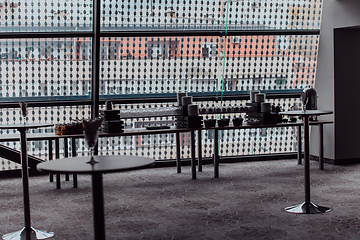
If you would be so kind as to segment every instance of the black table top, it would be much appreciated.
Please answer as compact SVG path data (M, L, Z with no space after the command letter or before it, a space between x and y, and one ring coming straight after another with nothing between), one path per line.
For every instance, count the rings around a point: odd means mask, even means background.
M90 156L82 157L78 157L59 159L41 163L36 166L39 171L43 171L55 173L76 173L80 174L91 173L101 173L116 172L127 171L146 167L152 165L154 162L154 160L146 157L117 155L115 156L94 156L94 160L99 162L93 165L86 163L90 160Z
M232 125L225 127L205 127L193 129L187 128L183 128L171 127L170 129L150 130L145 129L147 128L126 129L120 133L104 133L99 130L99 137L129 136L141 135L154 134L164 134L180 132L187 132L191 130L212 130L216 129L223 130L246 129L251 128L260 128L283 127L300 126L304 123L299 120L297 122L293 122L272 124L263 124L251 125L244 123L240 126L232 126ZM62 138L83 138L84 134L57 135L55 133L31 133L27 135L27 139L32 141L39 140L50 140ZM14 134L0 134L0 142L13 141L19 141L20 137L19 132ZM315 121L310 121L310 125L327 124L333 123L333 121L323 120L317 120Z
M318 115L322 115L331 114L334 112L330 110L301 110L297 110L295 111L289 111L279 112L279 114L284 115L292 115L301 116Z
M53 124L45 123L28 123L26 124L14 124L4 125L0 125L0 129L28 129L33 128L48 127L53 126Z

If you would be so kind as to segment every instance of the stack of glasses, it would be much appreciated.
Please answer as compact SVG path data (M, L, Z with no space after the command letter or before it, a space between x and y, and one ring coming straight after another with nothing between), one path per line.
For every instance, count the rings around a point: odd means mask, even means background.
M108 133L116 133L123 132L123 124L124 122L120 120L120 110L102 110L104 111L100 111L100 115L102 119L103 118L102 126L101 127L103 132Z
M120 120L120 110L112 110L112 103L108 101L106 103L106 110L100 111L100 116L103 120L101 127L102 131L106 133L115 133L124 132L124 128L123 126L124 122Z
M250 93L251 95L250 94L251 103L247 103L248 107L250 105L252 110L247 112L247 114L248 120L259 123L270 124L281 123L282 119L282 116L277 113L273 112L271 112L271 107L270 103L265 102L266 96L265 98L265 94L262 94L258 92L255 91Z
M190 96L186 96L186 94L182 93L178 93L178 104L183 107L183 114L179 116L176 116L176 125L177 127L186 128L201 128L203 125L203 117L199 115L199 110L198 105L194 104L192 104L193 100L194 99Z

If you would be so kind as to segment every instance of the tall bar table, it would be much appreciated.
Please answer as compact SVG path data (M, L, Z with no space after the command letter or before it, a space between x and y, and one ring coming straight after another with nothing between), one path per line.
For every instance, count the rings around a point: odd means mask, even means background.
M21 155L22 176L23 188L24 213L25 223L25 227L19 231L11 233L6 234L1 237L5 240L17 240L24 239L28 240L39 239L45 239L54 236L54 232L49 232L37 230L31 226L30 209L29 182L28 175L28 163L27 150L26 129L33 129L43 127L48 127L53 126L53 124L39 123L30 123L28 124L1 125L0 124L0 129L17 129L20 133Z
M301 116L303 120L304 136L303 135L304 143L304 176L305 196L305 200L302 204L285 208L286 211L292 213L308 214L323 213L330 211L329 207L318 206L310 201L310 169L309 162L310 158L309 143L309 137L310 133L309 124L309 117L312 116L324 115L333 113L333 111L325 110L307 110L303 111L288 111L278 113L284 115Z
M98 163L89 163L90 157L78 157L59 159L38 164L36 168L40 171L45 171L50 173L89 174L92 176L93 213L94 229L95 240L106 240L105 227L104 205L103 182L102 175L105 173L118 172L134 170L150 166L150 165L154 164L154 160L146 157L132 156L94 156L94 160Z

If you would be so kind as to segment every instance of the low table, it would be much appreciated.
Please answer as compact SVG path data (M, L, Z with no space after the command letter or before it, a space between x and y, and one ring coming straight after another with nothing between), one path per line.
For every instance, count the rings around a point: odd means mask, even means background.
M6 234L1 237L5 240L17 240L24 239L28 240L33 239L45 239L53 236L55 234L51 232L40 231L32 227L31 228L30 207L29 184L28 173L28 163L27 146L26 133L27 129L36 129L36 128L53 126L53 124L39 123L31 123L27 124L0 125L0 129L17 129L20 133L21 155L22 176L23 190L24 214L24 220L25 226L20 230L16 232Z
M309 125L309 117L312 116L331 114L334 112L327 110L309 110L301 111L303 110L297 111L290 111L280 112L279 114L283 115L296 116L300 116L303 118L304 136L304 175L305 197L305 201L301 204L285 208L286 212L297 213L311 214L320 213L324 213L330 211L330 208L316 205L310 201L310 169L309 162L310 158L309 139L310 132Z
M181 154L180 133L190 133L191 153L191 161L192 179L196 179L196 157L195 152L197 147L198 154L198 171L202 172L202 154L203 154L201 142L202 142L202 137L201 130L210 130L215 132L214 137L214 174L215 178L219 177L219 149L217 140L219 136L218 130L252 129L259 128L295 127L298 128L298 153L297 151L299 165L302 161L301 128L303 123L298 121L296 122L270 124L250 125L244 124L240 126L216 127L186 128L180 128L173 126L169 129L164 129L148 130L144 128L124 129L124 132L118 133L109 133L99 132L99 138L114 137L118 136L122 137L129 136L138 136L152 134L169 134L173 133L176 134L176 159L177 173L181 173ZM52 159L53 154L52 150L52 141L55 140L55 152L56 158L60 158L59 139L64 138L64 157L68 158L68 143L67 138L71 139L71 147L72 157L77 155L76 140L84 137L84 134L57 135L54 133L34 133L27 136L28 141L45 140L49 141L49 160ZM320 148L319 165L320 169L323 169L323 135L322 130L324 124L330 124L334 122L332 121L316 120L318 121L310 121L310 125L315 125L319 126ZM19 141L19 134L6 134L0 136L0 142ZM59 174L57 174L56 183L58 189L60 189L60 181ZM77 181L76 174L74 174L73 183L74 181L74 188L77 188ZM195 131L198 131L197 138L197 145L195 143Z
M268 128L291 127L296 127L298 130L298 149L297 153L298 163L301 164L302 162L302 155L301 126L303 126L303 122L299 121L294 122L278 123L261 124L257 124L253 125L245 123L239 126L214 127L209 127L205 130L214 130L214 148L213 146L214 153L214 177L217 178L219 177L219 164L220 160L219 153L219 131L227 130L244 129ZM323 124L330 124L334 121L318 120L315 121L310 121L309 124L314 126L318 126L320 131L319 138L320 138L319 145L319 150L320 154L319 159L319 169L324 169L323 152ZM202 169L201 144L198 145L199 167L199 173ZM199 129L198 142L202 143L200 131L204 129Z
M94 156L94 160L99 163L93 164L89 164L90 157L77 157L54 160L38 164L36 168L40 171L45 171L51 173L65 173L88 174L92 174L93 209L94 229L95 240L105 240L105 221L104 212L103 181L102 174L105 173L127 171L143 168L153 164L154 160L146 157L130 156Z

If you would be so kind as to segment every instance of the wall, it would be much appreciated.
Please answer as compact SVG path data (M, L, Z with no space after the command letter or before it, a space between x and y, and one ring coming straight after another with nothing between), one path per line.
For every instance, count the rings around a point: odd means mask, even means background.
M360 81L358 81L359 75L360 57L360 49L359 45L360 41L360 28L337 28L334 31L334 87L335 102L334 107L336 113L335 118L335 159L344 160L351 160L359 159L360 132L359 117L357 106L359 102L359 97Z
M351 126L347 120L354 117L359 118L360 114L352 112L348 115L344 115L336 111L335 104L338 109L342 107L351 109L349 104L357 104L345 98L349 92L344 91L344 87L335 98L334 67L334 28L339 28L357 25L360 25L360 0L323 0L323 11L320 37L317 74L315 87L319 95L318 102L318 109L329 110L334 110L334 115L321 116L321 119L334 120L334 124L330 125L324 127L324 139L325 143L324 150L324 157L335 160L336 163L350 159L356 158L360 159L360 151L356 150L360 147L360 141L357 148L347 147L346 143L353 141L356 145L357 136L360 136L360 130L355 130L347 126ZM352 92L358 94L358 89L351 85L357 76L351 78L344 79L343 86L350 86ZM312 144L310 151L312 155L318 155L318 148L317 144ZM314 143L318 142L318 138L317 131L313 131L311 135L311 141Z

